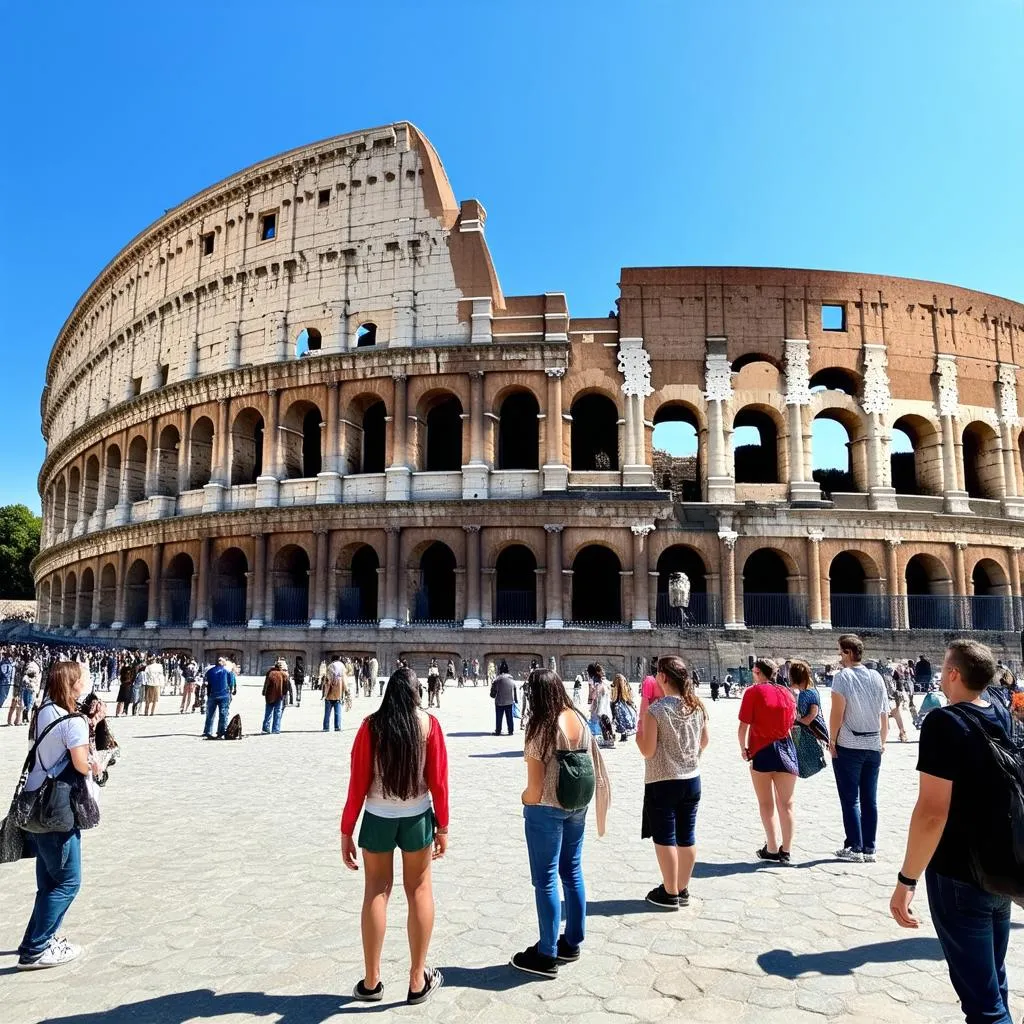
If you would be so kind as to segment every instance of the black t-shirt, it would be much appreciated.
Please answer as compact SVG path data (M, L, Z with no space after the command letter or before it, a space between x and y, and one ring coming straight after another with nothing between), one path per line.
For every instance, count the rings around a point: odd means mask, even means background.
M980 801L984 800L988 784L987 775L992 769L992 762L985 742L976 729L962 722L956 712L945 706L928 713L921 726L917 771L953 782L950 810L941 839L929 866L937 873L963 882L974 883L969 866L969 851ZM983 721L985 729L993 736L1008 735L1008 717L1002 708L990 703L988 707L972 706L965 713Z

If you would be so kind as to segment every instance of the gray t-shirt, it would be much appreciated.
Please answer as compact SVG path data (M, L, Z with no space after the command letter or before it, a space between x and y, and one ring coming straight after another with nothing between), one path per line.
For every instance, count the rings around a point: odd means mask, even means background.
M89 745L89 729L83 717L71 717L65 709L48 702L42 706L37 717L33 736L42 735L44 729L56 720L67 718L48 732L43 738L36 752L35 760L26 782L26 791L33 791L39 788L47 775L56 776L67 766L70 756L67 752L71 748Z
M832 692L842 695L846 702L842 725L836 738L837 745L851 749L866 750L881 750L880 716L889 712L889 704L884 681L878 671L861 666L842 668L834 677ZM866 735L854 735L862 732Z

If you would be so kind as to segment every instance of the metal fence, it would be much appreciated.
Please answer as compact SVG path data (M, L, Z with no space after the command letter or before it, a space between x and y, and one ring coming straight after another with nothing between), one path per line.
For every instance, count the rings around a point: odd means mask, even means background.
M691 593L688 608L672 607L668 593L659 593L657 596L656 625L683 628L721 628L723 621L719 595L702 592Z
M190 580L168 579L165 583L165 600L166 624L170 626L186 626L190 624L190 612L191 584Z
M216 589L212 597L211 606L211 612L212 622L217 625L240 625L246 622L246 585L240 586L221 586Z
M747 627L801 628L808 626L807 603L807 595L773 594L754 594L744 594L744 621Z
M834 629L870 628L885 629L891 628L893 599L885 595L832 593L831 598L830 620Z
M336 619L339 624L376 624L378 620L375 608L374 614L368 615L364 613L369 609L364 609L364 597L362 589L358 587L344 587L339 590L338 597Z
M495 624L506 625L536 625L536 592L532 590L506 590L498 589L496 593L496 601L494 619Z
M274 611L273 625L304 625L308 623L309 617L309 586L300 586L278 585L274 589L273 613Z

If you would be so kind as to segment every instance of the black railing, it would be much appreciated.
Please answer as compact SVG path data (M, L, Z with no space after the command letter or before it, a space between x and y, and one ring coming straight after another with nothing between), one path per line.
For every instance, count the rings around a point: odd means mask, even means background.
M422 588L415 593L410 614L410 622L426 626L445 626L460 625L459 620L455 619L454 614L444 615L442 610L437 609L436 605L442 603L436 600L428 589ZM448 601L449 605L454 602Z
M967 620L964 615L965 610L958 599L947 595L907 595L906 602L909 629L920 629L953 630L967 628Z
M213 594L211 604L211 612L212 622L217 625L243 625L246 621L246 585L240 586L220 586Z
M656 625L661 626L684 628L717 628L722 626L721 602L718 595L704 592L691 592L688 608L672 607L668 593L662 592L657 595Z
M886 629L891 628L893 599L885 595L832 593L831 598L830 621L834 629L851 628L865 628Z
M295 586L279 585L274 587L274 597L273 608L274 614L273 625L304 625L308 623L309 617L309 586Z
M992 595L979 595L965 599L970 602L969 627L974 630L1005 631L1014 631L1014 599L1008 596Z
M170 626L186 626L190 624L189 611L190 613L191 580L169 579L164 582L165 600L166 624Z
M508 625L532 625L536 623L536 590L506 590L498 589L496 593L496 599L494 619L495 624Z
M141 625L148 619L148 583L130 584L126 585L125 608L125 625Z
M747 627L801 628L808 626L807 607L807 596L776 593L749 593L744 595L744 621Z
M376 608L371 609L365 606L364 593L360 587L345 587L340 589L338 595L336 621L341 624L362 623L374 623L378 621L376 614Z
M631 628L631 623L627 622L617 621L577 620L569 620L564 623L565 628L593 630L622 630Z

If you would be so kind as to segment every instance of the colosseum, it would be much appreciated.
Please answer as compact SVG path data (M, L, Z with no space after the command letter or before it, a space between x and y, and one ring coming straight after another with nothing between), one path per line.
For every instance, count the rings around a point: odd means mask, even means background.
M474 198L457 202L435 151L414 125L398 123L305 146L248 168L173 208L119 252L80 299L54 342L40 407L47 452L38 480L44 515L43 547L34 564L39 622L51 632L212 657L225 652L253 672L279 652L314 663L332 652L393 658L509 659L514 668L554 655L564 675L595 659L632 673L638 658L677 648L710 672L745 663L751 651L831 656L838 629L864 632L873 653L906 656L936 650L948 633L975 630L1007 658L1019 655L1024 499L1017 386L1024 342L1024 305L990 295L922 281L806 270L683 267L622 269L615 311L597 318L571 317L564 293L505 296L485 241L486 209ZM814 471L814 432L823 419L845 432L845 469ZM663 424L694 439L687 459L655 450ZM676 572L689 578L688 604L668 585Z

